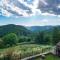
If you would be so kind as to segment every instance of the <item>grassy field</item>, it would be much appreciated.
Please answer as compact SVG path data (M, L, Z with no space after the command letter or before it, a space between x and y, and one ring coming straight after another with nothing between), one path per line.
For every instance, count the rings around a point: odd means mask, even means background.
M23 44L15 46L9 48L1 49L0 50L0 57L4 56L5 55L11 55L9 56L14 55L15 55L21 58L23 58L34 55L44 52L49 50L52 46L47 45L43 45L33 44L26 44L22 45Z

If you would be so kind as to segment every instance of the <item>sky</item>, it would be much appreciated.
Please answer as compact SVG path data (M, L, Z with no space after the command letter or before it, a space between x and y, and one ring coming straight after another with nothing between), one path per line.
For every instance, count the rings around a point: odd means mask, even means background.
M13 24L27 26L40 26L51 25L55 26L56 25L60 25L60 0L0 0L0 25Z

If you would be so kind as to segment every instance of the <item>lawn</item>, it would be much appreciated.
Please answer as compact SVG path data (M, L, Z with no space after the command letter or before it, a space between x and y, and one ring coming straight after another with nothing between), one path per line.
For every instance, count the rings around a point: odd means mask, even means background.
M22 45L23 44L12 47L3 49L0 49L0 56L3 56L8 54L13 55L11 54L18 55L21 57L19 58L23 58L34 55L39 54L46 51L51 50L49 49L53 46L46 45L42 45L34 44L24 44Z

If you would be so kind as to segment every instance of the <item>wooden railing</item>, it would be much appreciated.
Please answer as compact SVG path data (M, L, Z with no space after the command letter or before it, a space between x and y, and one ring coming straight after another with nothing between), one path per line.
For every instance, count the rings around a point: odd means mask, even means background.
M41 56L51 53L51 51L49 51L44 53L43 53L32 56L24 58L25 59L20 59L23 60L30 60Z

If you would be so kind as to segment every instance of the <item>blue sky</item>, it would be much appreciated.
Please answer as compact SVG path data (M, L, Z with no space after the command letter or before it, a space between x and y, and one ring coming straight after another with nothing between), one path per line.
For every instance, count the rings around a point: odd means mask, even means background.
M4 17L0 16L0 25L13 24L26 26L38 26L51 25L60 25L60 17L56 16L44 16L38 15L40 16L36 16L26 17L21 17L17 18L13 17Z
M60 0L13 0L15 1L11 0L1 0L0 5L0 25L13 24L27 26L39 26L52 25L60 25Z

